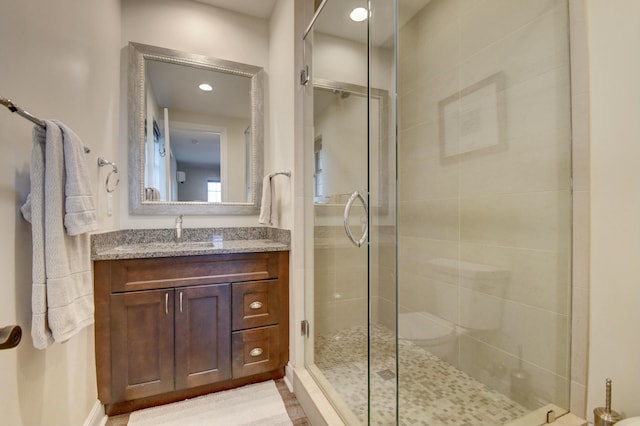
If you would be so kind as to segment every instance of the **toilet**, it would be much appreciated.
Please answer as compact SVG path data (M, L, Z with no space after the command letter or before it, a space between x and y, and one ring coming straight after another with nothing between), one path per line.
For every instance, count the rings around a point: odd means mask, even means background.
M398 331L400 339L405 339L443 360L450 363L455 359L457 340L457 331L454 325L446 321L435 315L425 312L407 312L398 314Z
M454 361L459 337L463 334L471 335L498 330L501 326L504 299L503 298L509 274L508 270L494 266L443 258L435 258L426 262L428 277L434 284L435 306L438 306L438 298L447 299L445 292L457 292L459 313L436 311L403 312L398 315L398 332L400 338L405 339L450 363Z

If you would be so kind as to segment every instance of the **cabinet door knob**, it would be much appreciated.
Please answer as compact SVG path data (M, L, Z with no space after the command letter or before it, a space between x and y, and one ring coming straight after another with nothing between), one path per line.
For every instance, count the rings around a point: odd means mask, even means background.
M263 304L262 303L258 301L254 301L249 305L250 309L255 310L262 308Z
M255 357L259 356L263 353L263 349L258 347L257 347L255 348L254 348L249 352L250 356Z

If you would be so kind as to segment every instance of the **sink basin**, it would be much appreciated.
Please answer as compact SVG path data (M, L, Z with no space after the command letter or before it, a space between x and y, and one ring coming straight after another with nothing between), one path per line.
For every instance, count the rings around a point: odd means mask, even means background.
M212 247L214 246L213 241L182 241L178 243L176 243L177 246L184 247Z
M118 246L116 247L115 247L111 250L125 252L130 252L134 250L134 247L130 246Z
M183 241L181 242L157 243L153 243L150 248L154 249L163 250L178 250L176 251L185 250L204 250L218 248L222 248L222 241Z
M184 242L176 243L177 248L178 247L183 247L191 249L206 248L213 248L216 246L215 242L210 241L196 242L186 241L188 242Z
M185 241L181 242L158 242L138 244L130 244L114 247L113 250L121 252L148 251L148 250L155 251L169 251L192 250L204 250L218 248L222 248L222 241Z

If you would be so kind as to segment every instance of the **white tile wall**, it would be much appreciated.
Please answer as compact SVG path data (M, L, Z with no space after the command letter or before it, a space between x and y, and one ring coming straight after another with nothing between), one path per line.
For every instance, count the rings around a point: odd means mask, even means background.
M367 301L368 291L368 272L367 251L366 247L358 248L350 244L344 235L344 231L339 226L317 226L315 230L314 267L314 277L315 333L320 334L332 333L343 328L366 324L368 316L368 305ZM323 215L328 222L336 222L341 216L332 208L333 216L324 210ZM327 210L325 206L321 206L317 209Z
M531 378L530 408L547 401L569 408L570 289L571 271L571 100L570 96L568 6L565 0L515 0L455 1L433 0L401 29L399 53L399 273L399 303L402 310L427 311L453 322L488 326L495 322L496 328L462 334L458 363L464 371L490 385L509 393L509 372L518 365L519 353ZM439 257L461 263L462 268L449 273L429 266L429 262ZM490 148L473 150L458 157L443 158L443 143L451 154L457 145L471 147L473 143ZM445 101L447 106L445 123L472 125L442 135L443 123L439 116ZM504 87L478 86L479 82L495 74L504 79ZM481 265L505 272L491 278L502 282L488 285ZM461 113L475 114L475 121L460 121Z

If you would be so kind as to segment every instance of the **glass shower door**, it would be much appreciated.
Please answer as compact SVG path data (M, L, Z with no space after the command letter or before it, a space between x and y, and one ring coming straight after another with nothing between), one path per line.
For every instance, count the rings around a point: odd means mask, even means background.
M313 175L305 189L314 196L307 204L308 216L313 222L313 242L308 261L313 263L313 279L307 278L307 302L305 309L310 326L310 334L306 347L306 367L347 424L396 424L395 254L395 150L390 103L394 92L393 57L393 19L389 33L378 35L378 46L373 45L369 36L372 32L374 5L367 1L349 2L327 0L305 41L311 77L306 89L313 92L313 140L306 140L306 172ZM348 17L356 5L371 11L369 20L353 21ZM373 71L372 63L379 64L380 69Z
M431 0L416 8L400 1L400 15L407 18L399 25L398 64L398 208L399 397L400 425L502 425L537 410L535 424L544 424L547 410L559 415L568 411L570 386L571 226L571 112L568 1L491 0L473 1Z
M358 1L327 0L305 43L312 75L306 92L313 93L313 136L306 141L308 185L307 235L314 235L306 256L308 265L306 313L311 325L305 364L347 424L412 425L500 425L532 412L565 414L570 400L571 214L571 115L568 0L532 1L373 0ZM355 5L365 9L363 22L352 22L348 16ZM344 225L356 242L368 233L360 245L350 242Z

